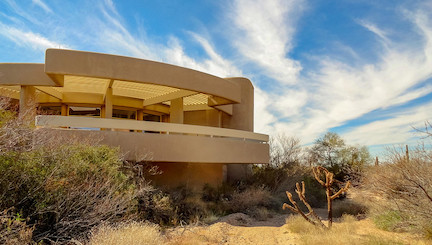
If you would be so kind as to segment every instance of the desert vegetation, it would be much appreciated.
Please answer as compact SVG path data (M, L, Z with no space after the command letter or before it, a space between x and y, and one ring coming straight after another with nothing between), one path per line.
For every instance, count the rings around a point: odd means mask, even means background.
M279 239L292 239L291 243L316 244L326 241L336 244L404 244L410 242L399 237L415 238L419 241L432 238L432 167L432 150L424 144L415 149L390 149L388 157L375 166L366 147L349 145L336 133L327 133L308 148L301 146L300 140L280 134L271 140L271 164L254 166L252 175L248 178L234 183L225 183L218 187L206 185L200 191L193 191L182 186L172 189L162 189L154 187L142 175L146 171L158 172L144 162L128 162L123 160L118 149L98 145L98 139L91 137L85 142L69 139L67 143L55 136L34 128L29 116L18 117L15 108L3 100L0 105L0 244L215 244L220 243L239 244L250 240L235 240L246 236L248 229L273 239L271 234L252 226L254 222L262 222L281 233ZM277 225L268 223L290 213L281 206L293 211L287 220ZM348 183L352 183L352 196L346 195ZM422 133L429 137L430 123ZM303 217L313 217L314 221L310 222ZM262 241L271 244L273 240Z

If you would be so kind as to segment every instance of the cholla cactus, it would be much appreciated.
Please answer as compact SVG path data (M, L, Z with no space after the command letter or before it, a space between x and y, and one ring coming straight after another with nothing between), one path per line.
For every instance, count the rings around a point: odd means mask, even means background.
M287 196L289 200L292 204L292 206L288 204L284 203L283 206L284 211L287 208L294 212L298 213L299 214L309 222L314 225L320 226L324 228L325 228L325 226L322 222L318 215L316 215L316 214L310 205L307 201L305 195L305 185L303 181L302 182L301 188L299 184L300 183L296 183L296 192L300 199L308 209L310 211L306 214L299 208L298 204L294 201L291 193L287 191L286 192Z
M349 181L345 183L344 187L340 188L336 193L333 193L332 186L335 182L341 182L334 179L334 174L329 171L323 167L319 166L313 168L314 177L320 184L326 188L327 203L328 211L328 226L326 227L321 220L316 214L308 203L305 196L305 186L303 180L300 188L300 183L296 183L296 192L299 198L304 204L308 208L309 212L306 214L299 208L298 204L294 201L290 192L286 192L288 198L292 205L284 203L283 205L283 209L287 208L294 212L299 214L309 222L314 225L319 226L325 228L331 228L332 224L332 201L348 190L350 183ZM324 173L325 180L324 182L321 178Z

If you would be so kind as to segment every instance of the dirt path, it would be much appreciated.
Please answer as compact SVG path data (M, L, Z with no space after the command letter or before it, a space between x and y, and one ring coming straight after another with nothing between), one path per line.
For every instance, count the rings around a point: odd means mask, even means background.
M209 226L201 226L176 230L171 232L168 236L171 236L172 244L225 244L229 245L248 244L298 244L296 234L291 233L283 223L285 223L285 216L279 216L267 221L257 221L253 223L249 223L244 226L234 225L224 222L219 222Z

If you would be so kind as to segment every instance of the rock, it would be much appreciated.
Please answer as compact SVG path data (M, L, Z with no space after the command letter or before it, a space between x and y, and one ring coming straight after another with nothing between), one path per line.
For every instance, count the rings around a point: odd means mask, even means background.
M243 213L234 213L220 218L214 223L220 222L224 222L231 225L238 226L248 226L252 224L253 220L252 218L247 215Z

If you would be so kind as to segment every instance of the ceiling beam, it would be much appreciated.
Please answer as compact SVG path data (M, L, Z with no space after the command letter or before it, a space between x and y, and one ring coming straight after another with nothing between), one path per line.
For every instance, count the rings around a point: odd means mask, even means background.
M144 110L152 111L156 111L161 113L168 114L170 113L170 107L166 105L160 104L154 104L156 105L152 105L146 106L145 105Z
M194 105L184 105L183 109L185 110L183 111L190 111L207 110L212 110L213 108L208 106L207 104L196 104Z
M191 91L187 90L179 90L174 92L173 92L159 96L144 100L143 105L143 106L147 106L157 104L163 102L168 101L179 98L190 96L196 94L198 94L198 92Z
M103 96L103 100L105 100L107 92L109 88L112 88L114 80L112 79L110 80L108 80L110 81L106 83L106 87L105 87Z
M233 105L231 104L227 105L214 106L214 108L224 112L230 115L233 115Z
M63 94L60 92L56 90L51 87L40 86L36 86L36 89L42 92L58 99L63 100Z

